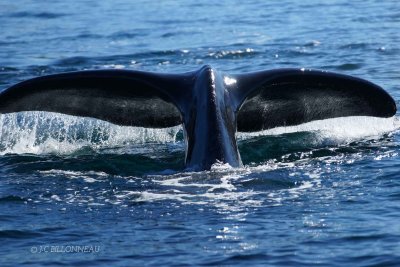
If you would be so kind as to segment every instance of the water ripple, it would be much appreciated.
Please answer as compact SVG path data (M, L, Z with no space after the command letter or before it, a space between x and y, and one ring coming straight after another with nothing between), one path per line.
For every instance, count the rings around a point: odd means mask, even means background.
M356 266L397 266L400 258L398 217L400 134L396 118L382 119L349 118L304 125L296 128L282 128L246 136L238 134L240 151L245 165L242 169L216 164L211 171L189 172L184 170L185 145L182 130L158 132L121 127L89 119L80 119L54 114L1 115L0 164L0 253L2 266L34 265L159 266L193 265ZM116 0L112 1L69 1L0 1L0 23L2 32L0 43L0 90L26 79L47 74L88 69L118 68L171 73L193 71L206 63L229 73L239 73L286 67L313 68L342 72L370 80L386 89L399 105L399 10L397 1L296 1L292 0L272 1L174 1L162 2ZM33 254L30 250L33 245L83 245L101 245L100 254Z
M63 13L44 12L17 12L15 13L11 13L9 16L13 18L29 18L48 19L54 19L66 16L68 15Z

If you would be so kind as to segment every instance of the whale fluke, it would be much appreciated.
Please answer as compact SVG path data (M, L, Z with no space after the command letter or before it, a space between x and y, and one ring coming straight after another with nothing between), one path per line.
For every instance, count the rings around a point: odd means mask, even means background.
M368 81L351 76L321 71L298 69L281 69L237 75L238 82L236 95L241 104L237 117L239 131L246 132L258 131L283 126L290 126L312 121L337 117L356 116L391 117L396 113L396 104L390 95L380 87Z
M25 81L9 88L0 93L0 113L11 113L25 111L44 111L96 118L120 125L159 128L169 127L183 124L187 143L185 164L187 168L198 170L208 169L216 162L227 163L234 167L242 165L236 142L236 131L251 132L282 126L296 125L315 120L347 116L359 116L392 117L396 112L396 106L392 97L380 87L365 80L345 75L314 70L294 69L281 69L233 75L221 73L209 66L205 66L196 71L180 74L163 74L137 71L119 70L82 71L44 76Z
M11 87L0 94L0 113L7 113L25 111L44 111L60 113L77 116L91 117L107 121L118 125L160 128L175 126L181 124L182 120L179 105L185 92L190 88L184 75L166 75L143 72L115 70L101 70L97 71L81 71L44 76L25 81Z

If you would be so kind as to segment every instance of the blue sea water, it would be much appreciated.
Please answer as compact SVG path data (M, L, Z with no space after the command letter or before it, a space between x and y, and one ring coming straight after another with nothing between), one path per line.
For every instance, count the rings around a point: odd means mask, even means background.
M210 171L192 173L183 171L184 144L180 127L162 130L121 127L95 120L41 112L0 115L0 266L184 266L188 265L251 266L400 266L400 123L397 117L386 119L355 117L328 120L251 135L239 134L239 147L245 167L237 169L217 165ZM102 1L52 1L6 0L0 2L0 90L32 77L62 72L90 69L128 69L162 72L187 72L208 64L229 73L236 73L284 67L314 68L357 76L381 85L400 103L400 1L350 1L346 0L320 1L313 0L251 1L132 1L124 0ZM72 249L86 247L85 251Z

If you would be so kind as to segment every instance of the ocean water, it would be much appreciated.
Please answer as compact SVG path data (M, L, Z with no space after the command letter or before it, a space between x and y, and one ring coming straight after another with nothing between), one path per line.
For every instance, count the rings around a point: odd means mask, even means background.
M183 169L184 145L181 127L158 130L118 126L97 120L42 112L0 115L0 266L184 266L189 265L252 266L400 266L400 122L398 117L383 119L363 117L352 117L324 120L293 127L273 129L265 132L238 135L240 151L245 167L236 169L216 164L211 171L187 172ZM27 79L47 74L88 69L127 69L175 73L196 70L206 63L229 74L284 67L314 68L357 76L381 85L400 103L400 1L365 1L334 0L325 2L309 0L253 1L132 1L124 0L102 1L51 1L0 1L0 90Z

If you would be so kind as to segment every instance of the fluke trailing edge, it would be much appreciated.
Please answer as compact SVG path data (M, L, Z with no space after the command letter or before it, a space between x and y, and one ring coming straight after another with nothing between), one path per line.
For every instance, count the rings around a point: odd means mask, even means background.
M315 120L347 116L361 116L392 117L397 110L393 98L380 87L365 80L349 76L327 72L299 69L280 69L233 75L222 73L208 66L204 66L197 71L180 74L165 74L123 70L106 70L73 72L40 77L23 82L11 87L0 94L0 113L9 113L25 111L47 111L96 118L120 125L161 128L183 124L187 146L185 163L187 168L198 170L208 169L216 162L227 163L234 167L242 165L237 146L236 131L246 132L263 130L280 126L296 125Z

